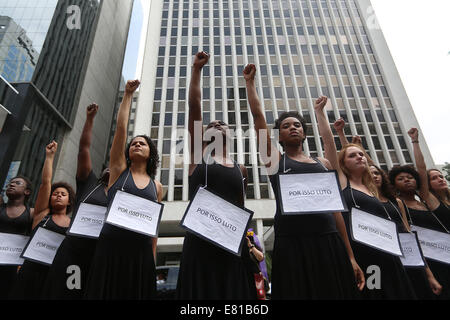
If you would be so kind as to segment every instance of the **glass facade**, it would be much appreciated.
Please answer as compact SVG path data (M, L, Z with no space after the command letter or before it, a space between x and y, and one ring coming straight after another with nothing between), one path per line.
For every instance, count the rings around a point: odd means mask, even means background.
M273 127L274 121L282 112L297 110L307 119L309 129L305 151L313 156L322 156L322 146L317 126L314 120L313 102L320 95L328 95L333 107L327 111L330 123L341 116L348 121L347 135L361 135L363 144L372 158L385 169L397 164L412 163L405 141L406 134L401 131L394 105L382 74L382 67L377 60L357 3L353 0L248 0L244 1L176 0L165 0L163 6L154 95L154 106L151 127L151 138L157 141L162 153L160 179L167 193L166 200L170 201L187 200L187 167L172 160L183 157L183 152L176 154L177 146L183 139L179 137L173 139L172 134L187 127L186 111L192 59L196 52L203 50L211 53L211 59L203 71L202 84L202 103L204 124L217 119L227 122L232 130L242 130L235 136L233 157L248 168L249 180L247 197L251 199L274 198L263 166L258 160L255 135L249 130L252 126L251 115L247 103L245 83L241 72L247 63L255 63L258 69L256 85L268 125Z
M52 140L62 136L67 130L72 128L77 104L77 93L84 78L86 60L90 52L100 6L100 0L39 0L35 1L21 0L0 0L0 71L3 77L21 91L15 100L8 101L8 106L15 106L10 111L24 121L20 122L7 122L0 136L0 140L5 142L5 155L1 154L0 181L5 177L11 161L20 164L18 173L29 177L36 185L40 180L41 169L45 158L45 146ZM69 28L69 19L80 20L79 27ZM69 9L74 6L80 10L74 12Z

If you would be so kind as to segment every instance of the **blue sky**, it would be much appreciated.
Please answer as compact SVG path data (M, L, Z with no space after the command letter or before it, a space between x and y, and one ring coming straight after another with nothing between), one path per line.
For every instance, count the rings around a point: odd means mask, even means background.
M127 45L124 64L123 69L123 74L125 81L130 79L134 79L135 77L137 67L139 58L139 53L141 37L141 33L143 30L144 14L142 5L140 0L134 0L134 5L132 15L130 28Z

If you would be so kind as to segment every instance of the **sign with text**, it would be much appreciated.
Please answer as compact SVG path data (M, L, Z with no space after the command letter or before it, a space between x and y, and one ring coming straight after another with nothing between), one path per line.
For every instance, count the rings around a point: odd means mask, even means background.
M27 245L21 257L27 260L47 265L51 265L53 261L58 249L65 237L65 236L55 232L39 227Z
M106 223L114 225L118 227L153 237L157 237L160 222L164 205L160 203L130 194L119 190L117 191L109 208L106 220Z
M330 171L319 173L291 174L279 174L279 193L281 197L281 209L283 214L288 215L293 215L319 213L346 212L348 210L341 191L338 178L336 171Z
M410 230L416 231L418 236L419 241L424 256L427 258L448 264L450 264L450 234L432 230L412 225Z
M97 239L99 236L104 223L105 218L107 210L106 207L84 203L81 203L75 216L73 220L72 224L67 233L71 235L90 238Z
M420 248L419 241L416 233L399 233L399 237L402 248L403 255L400 259L402 263L405 267L425 267L425 263L423 257L422 252Z
M387 220L361 210L356 208L352 208L350 216L351 232L352 238L356 241L376 249L398 256L402 256L403 254L401 250L396 224L392 221Z
M180 224L183 227L204 239L240 257L244 238L250 222L253 216L253 212L239 207L227 201L210 191L204 188L199 188L193 199L190 203Z
M22 265L24 261L21 255L25 247L29 240L29 237L27 236L18 235L14 234L0 233L0 265Z

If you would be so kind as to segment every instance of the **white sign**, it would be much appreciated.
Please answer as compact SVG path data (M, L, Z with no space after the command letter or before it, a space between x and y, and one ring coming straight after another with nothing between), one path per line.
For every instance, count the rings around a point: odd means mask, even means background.
M186 228L194 233L220 247L236 255L240 256L241 252L241 248L248 225L253 215L252 211L245 210L236 206L207 190L201 187L189 205L181 223L182 227Z
M26 247L24 253L22 254L22 258L43 264L50 265L52 264L58 249L65 237L65 236L55 232L39 227L34 235Z
M73 222L67 234L78 236L93 238L98 238L102 229L107 211L107 207L106 207L84 203L81 203L76 214Z
M354 240L374 248L394 255L403 256L400 246L396 225L394 222L384 219L356 208L352 208L351 213L351 233Z
M24 248L29 240L29 237L20 235L3 233L0 233L0 265L22 265L24 261L21 257Z
M414 233L399 233L399 237L402 248L403 255L400 259L402 263L405 267L425 267L425 265L416 234Z
M107 215L106 223L139 233L154 237L157 237L159 224L163 208L163 204L159 203L136 196L119 190L116 193Z
M448 264L450 264L450 234L440 232L412 225L410 229L417 232L417 233L424 257Z
M341 190L335 170L330 172L299 174L289 174L279 175L279 181L282 210L283 214L289 215L296 214L304 214L348 211L345 205L342 197Z

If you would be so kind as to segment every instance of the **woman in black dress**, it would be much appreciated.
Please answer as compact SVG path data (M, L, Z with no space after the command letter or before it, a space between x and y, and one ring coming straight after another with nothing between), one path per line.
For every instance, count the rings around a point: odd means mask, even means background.
M6 194L8 197L8 202L0 205L0 233L13 234L18 235L29 236L31 229L34 210L27 205L29 196L31 195L31 183L28 178L21 176L17 176L10 180L6 187ZM7 299L12 286L17 274L18 266L0 266L0 300L4 300Z
M404 205L400 199L396 198L393 186L392 186L386 173L376 165L372 164L370 168L374 182L378 190L378 196L382 204L388 212L393 221L396 223L398 232L401 233L411 232L409 226ZM404 267L410 279L417 297L422 300L434 299L435 295L439 295L441 293L442 287L437 281L429 267L427 266L423 268L413 267Z
M44 295L45 299L72 300L78 300L83 298L89 272L90 266L96 247L97 239L82 237L74 235L67 235L61 244L56 254L45 284ZM77 184L76 203L74 212L77 212L78 208L82 202L103 207L107 207L108 203L107 196L107 187L109 176L109 169L104 170L100 179L93 173L90 152L93 125L95 116L98 110L98 105L92 104L87 107L86 120L80 140L76 180ZM75 266L79 267L79 274L81 278L78 284L74 285L73 288L69 288L67 284L68 277L71 275L68 271L69 266ZM76 213L72 217L72 221L75 219Z
M75 193L70 185L62 182L51 185L54 157L57 150L57 143L54 141L46 147L46 158L44 164L42 175L42 180L35 205L32 227L34 233L40 227L64 235L70 223L69 215L75 202ZM50 267L46 265L26 260L23 264L18 274L17 280L10 295L12 299L29 299L36 300L42 297L44 283Z
M155 267L157 238L152 237L105 223L99 237L90 270L85 295L85 299L103 299L114 300L118 299L137 300L146 300L156 298L156 271ZM127 193L142 198L160 202L162 198L162 185L154 179L159 161L157 150L153 142L146 136L138 136L133 138L127 148L126 145L129 116L133 95L141 83L137 80L127 82L124 96L118 114L116 131L110 153L110 174L108 186L108 203L111 204L117 191L122 190Z
M430 192L425 162L419 144L419 134L417 128L412 128L408 133L413 144L414 154L417 170L409 166L395 167L390 171L389 176L391 182L394 186L399 195L399 198L405 203L407 214L408 222L413 225L441 232L449 233L449 229L445 225L443 221L439 218L445 210L444 204ZM450 299L450 265L429 259L426 260L436 279L442 287L442 291L438 298L445 300ZM415 198L419 194L420 201Z
M427 171L429 186L429 191L433 194L440 203L440 205L436 211L435 209L435 213L442 222L446 227L448 229L450 229L450 190L447 181L442 172L436 169L431 169Z
M245 183L243 179L247 177L246 167L238 165L231 160L226 147L227 134L229 130L228 126L222 121L214 121L208 125L206 133L211 133L216 138L222 138L224 145L214 152L206 153L205 145L202 146L203 136L200 81L202 68L209 61L209 55L204 52L200 52L195 55L189 92L189 130L191 142L191 160L189 170L189 198L192 200L198 187L207 185L209 189L224 199L240 207L244 206ZM250 288L248 274L245 266L244 257L249 255L248 250L242 250L242 257L238 257L187 231L184 241L176 297L183 300L241 300L256 299L256 287ZM200 131L194 129L196 125L200 127ZM199 136L194 136L197 131ZM214 160L210 164L208 160ZM201 148L196 148L200 144Z
M249 103L258 135L259 151L268 171L277 202L277 211L275 215L275 238L272 261L272 296L273 300L288 299L356 299L365 282L364 276L353 255L341 213L327 214L316 214L287 216L282 214L280 208L280 198L277 175L285 173L317 173L326 171L334 168L326 158L312 159L303 153L303 143L306 137L306 121L296 112L283 113L276 122L275 128L279 130L279 140L285 152L282 156L275 145L271 143L270 137L255 87L255 81L256 67L250 63L244 70L244 77L246 81ZM316 108L323 108L327 100L322 97L316 101ZM331 136L331 131L321 133L324 140ZM268 154L264 154L262 147L267 149Z

